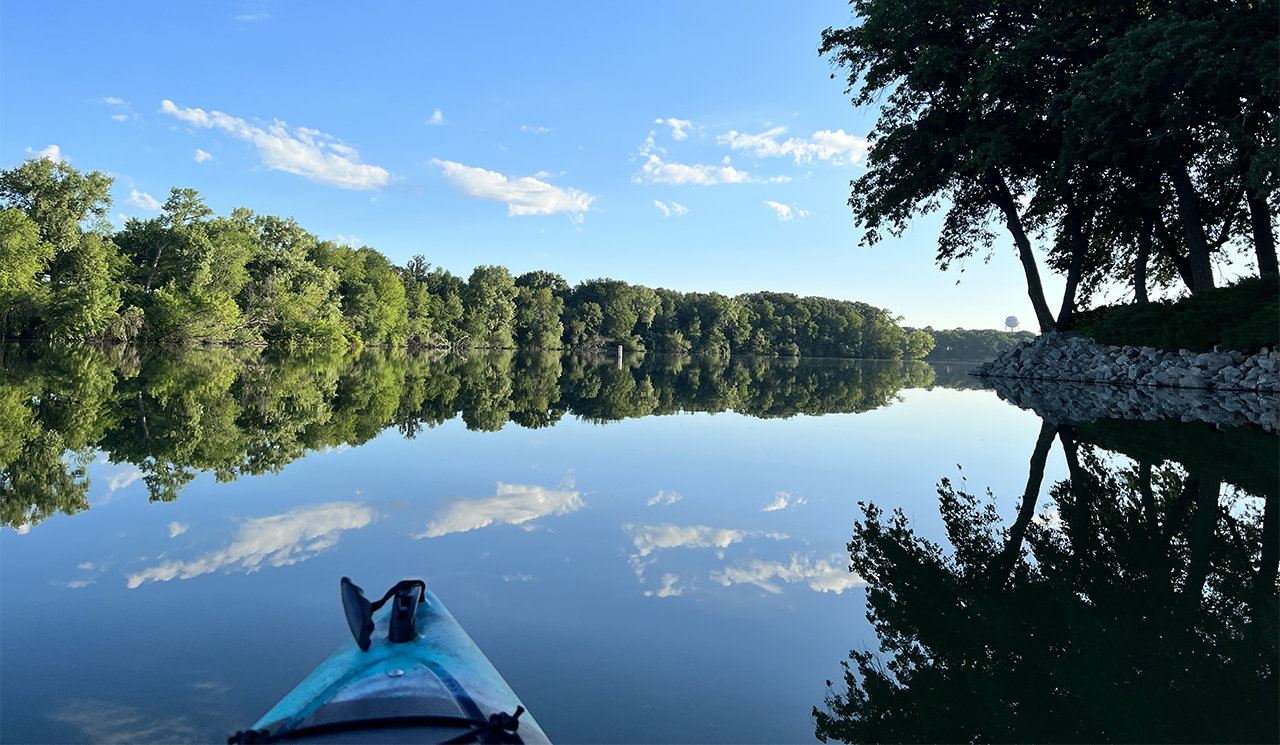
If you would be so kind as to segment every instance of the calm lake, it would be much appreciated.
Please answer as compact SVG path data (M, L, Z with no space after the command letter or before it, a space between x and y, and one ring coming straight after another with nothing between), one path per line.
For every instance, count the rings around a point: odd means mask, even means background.
M0 518L0 738L6 742L214 742L247 727L350 636L337 594L339 577L349 576L375 598L399 579L420 577L449 608L556 742L814 742L816 728L873 739L944 740L978 732L993 740L1275 740L1278 435L1256 423L1224 428L1190 420L1047 423L964 375L971 366L889 362L476 354L466 358L369 350L349 356L273 356L252 349L174 353L11 346L0 361ZM889 691L870 688L851 706L843 668L852 651L911 662ZM863 576L848 571L855 523L869 521L860 503L875 503L887 534L862 534Z

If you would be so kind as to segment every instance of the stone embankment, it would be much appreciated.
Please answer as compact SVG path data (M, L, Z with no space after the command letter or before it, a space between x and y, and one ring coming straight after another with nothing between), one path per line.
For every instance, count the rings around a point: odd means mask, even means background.
M1199 421L1225 427L1253 424L1271 433L1280 429L1280 394L1143 386L1124 386L1011 378L987 377L983 382L1003 399L1021 408L1032 411L1050 424L1080 424L1105 419L1153 420L1174 419L1186 422Z
M1105 347L1082 335L1051 333L1042 335L973 370L970 374L981 377L1014 378L1048 381L1098 383L1147 387L1164 387L1269 393L1280 392L1280 353L1263 348L1258 354L1246 355L1238 352L1220 351L1197 354L1184 349L1174 354L1150 347Z

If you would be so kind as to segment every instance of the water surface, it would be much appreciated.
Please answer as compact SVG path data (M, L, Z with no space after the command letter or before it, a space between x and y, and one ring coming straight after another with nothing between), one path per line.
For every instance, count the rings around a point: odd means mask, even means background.
M0 544L0 739L7 741L215 741L251 723L348 637L336 584L346 574L375 596L401 578L422 577L451 610L557 742L813 742L816 723L867 716L832 708L849 651L878 651L888 631L867 621L867 588L888 587L895 577L851 574L848 545L867 502L901 512L916 536L951 547L956 519L940 511L939 479L994 497L995 514L1013 527L1025 511L1029 464L1044 447L1044 426L1037 414L1008 405L954 368L895 362L750 360L650 357L617 361L567 355L414 356L375 350L339 357L272 357L257 351L147 352L9 348L0 389L5 467ZM1081 458L1100 469L1157 465L1161 488L1180 495L1193 473L1160 451L1129 452L1106 437L1142 440L1106 425L1055 430L1032 507L1045 531L1060 521L1062 485L1082 481ZM1255 458L1209 478L1219 535L1245 525L1237 546L1254 577L1267 566L1261 511L1275 502L1275 478ZM1240 623L1274 620L1274 570L1267 594ZM1214 668L1216 675L1254 693L1260 684L1240 669ZM1275 448L1274 433L1249 430L1248 447ZM1201 561L1213 578L1223 550ZM953 589L931 589L942 605ZM1273 669L1261 690L1276 691Z

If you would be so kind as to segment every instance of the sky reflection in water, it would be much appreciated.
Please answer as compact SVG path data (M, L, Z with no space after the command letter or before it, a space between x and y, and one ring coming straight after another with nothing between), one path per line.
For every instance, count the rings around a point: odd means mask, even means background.
M405 436L393 429L356 443L330 442L270 473L219 484L207 470L192 478L172 502L149 502L144 468L92 458L87 511L5 530L0 543L3 604L1 735L6 741L214 740L253 721L347 637L335 585L344 574L376 594L403 577L422 577L450 608L556 741L688 742L811 741L812 713L849 649L876 649L878 642L866 620L862 580L848 571L847 544L861 499L904 510L921 536L943 539L935 484L944 475L993 488L1006 520L1016 514L1040 420L985 391L873 386L855 412L765 419L729 412L610 418L581 391L609 389L617 380L574 361L563 361L555 391L541 384L554 427L476 426L487 414L474 409ZM828 376L822 396L886 378L857 364L801 363L800 371ZM738 383L760 382L751 401L765 412L797 378L756 372ZM517 392L531 381L516 374L487 386ZM1061 459L1049 459L1045 487L1067 475ZM697 398L673 397L667 410L698 407ZM462 377L454 390L460 400L477 384ZM553 415L557 398L570 414ZM890 378L907 381L896 365Z

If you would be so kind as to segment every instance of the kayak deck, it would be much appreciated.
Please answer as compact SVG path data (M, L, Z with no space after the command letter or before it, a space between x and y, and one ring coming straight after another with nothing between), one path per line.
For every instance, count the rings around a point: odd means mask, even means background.
M495 668L435 595L424 589L415 612L416 638L397 644L388 639L393 608L388 606L372 614L373 632L368 636L369 649L364 652L355 639L349 640L246 731L232 738L232 742L504 742L549 743L548 738Z

